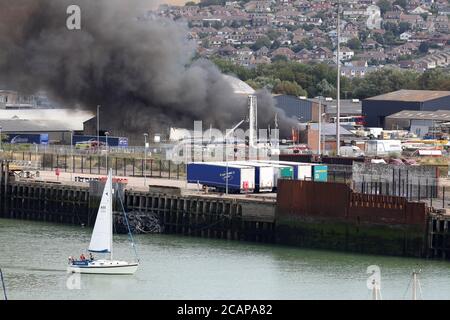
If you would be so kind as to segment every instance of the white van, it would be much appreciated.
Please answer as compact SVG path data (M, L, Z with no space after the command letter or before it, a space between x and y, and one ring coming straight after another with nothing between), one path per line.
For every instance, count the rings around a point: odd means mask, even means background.
M402 150L401 141L399 140L370 140L366 142L366 155L375 156L386 156L392 153L401 154Z
M341 146L340 149L340 155L344 157L357 157L364 156L364 152L357 146Z

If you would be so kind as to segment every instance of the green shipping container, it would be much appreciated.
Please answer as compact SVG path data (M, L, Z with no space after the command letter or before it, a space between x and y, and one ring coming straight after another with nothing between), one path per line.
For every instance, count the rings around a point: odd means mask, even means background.
M285 167L280 169L280 174L281 178L288 179L293 179L293 168L291 167Z
M326 165L316 165L314 166L313 167L313 173L314 181L327 182L328 171Z

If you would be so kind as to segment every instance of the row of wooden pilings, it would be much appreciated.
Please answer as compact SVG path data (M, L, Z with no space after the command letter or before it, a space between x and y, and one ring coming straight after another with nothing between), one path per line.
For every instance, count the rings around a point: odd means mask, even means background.
M125 190L123 203L126 211L144 215L151 214L159 218L160 225L163 233L210 238L264 242L274 242L274 221L263 219L259 221L252 218L247 220L243 214L243 203L235 199L226 199L222 197L182 196L169 195L138 191L131 191ZM100 198L97 193L85 185L67 185L43 182L30 181L3 181L1 188L0 207L0 217L43 221L90 226L94 224Z

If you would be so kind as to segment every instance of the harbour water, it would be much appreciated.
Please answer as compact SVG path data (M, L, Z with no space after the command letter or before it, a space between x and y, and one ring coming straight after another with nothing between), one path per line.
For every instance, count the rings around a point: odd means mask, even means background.
M82 227L18 220L0 219L0 267L3 271L9 299L364 299L370 299L371 293L366 283L370 274L366 273L368 266L377 265L381 272L381 293L383 299L411 299L411 271L421 269L419 278L424 299L450 299L450 263L442 261L351 254L231 241L164 235L136 235L135 239L141 264L134 276L81 275L79 279L70 278L66 271L68 256L80 254L88 245L92 229ZM126 235L114 235L114 256L119 259L133 259L133 252ZM0 300L3 295L0 291Z

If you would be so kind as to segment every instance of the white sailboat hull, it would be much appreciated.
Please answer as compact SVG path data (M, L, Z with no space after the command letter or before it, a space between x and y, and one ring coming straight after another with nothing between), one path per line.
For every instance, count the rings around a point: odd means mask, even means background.
M138 263L129 263L125 261L107 260L97 260L95 261L90 261L85 264L70 264L67 269L68 272L76 273L93 274L122 274L124 275L129 274L133 274L137 271Z

